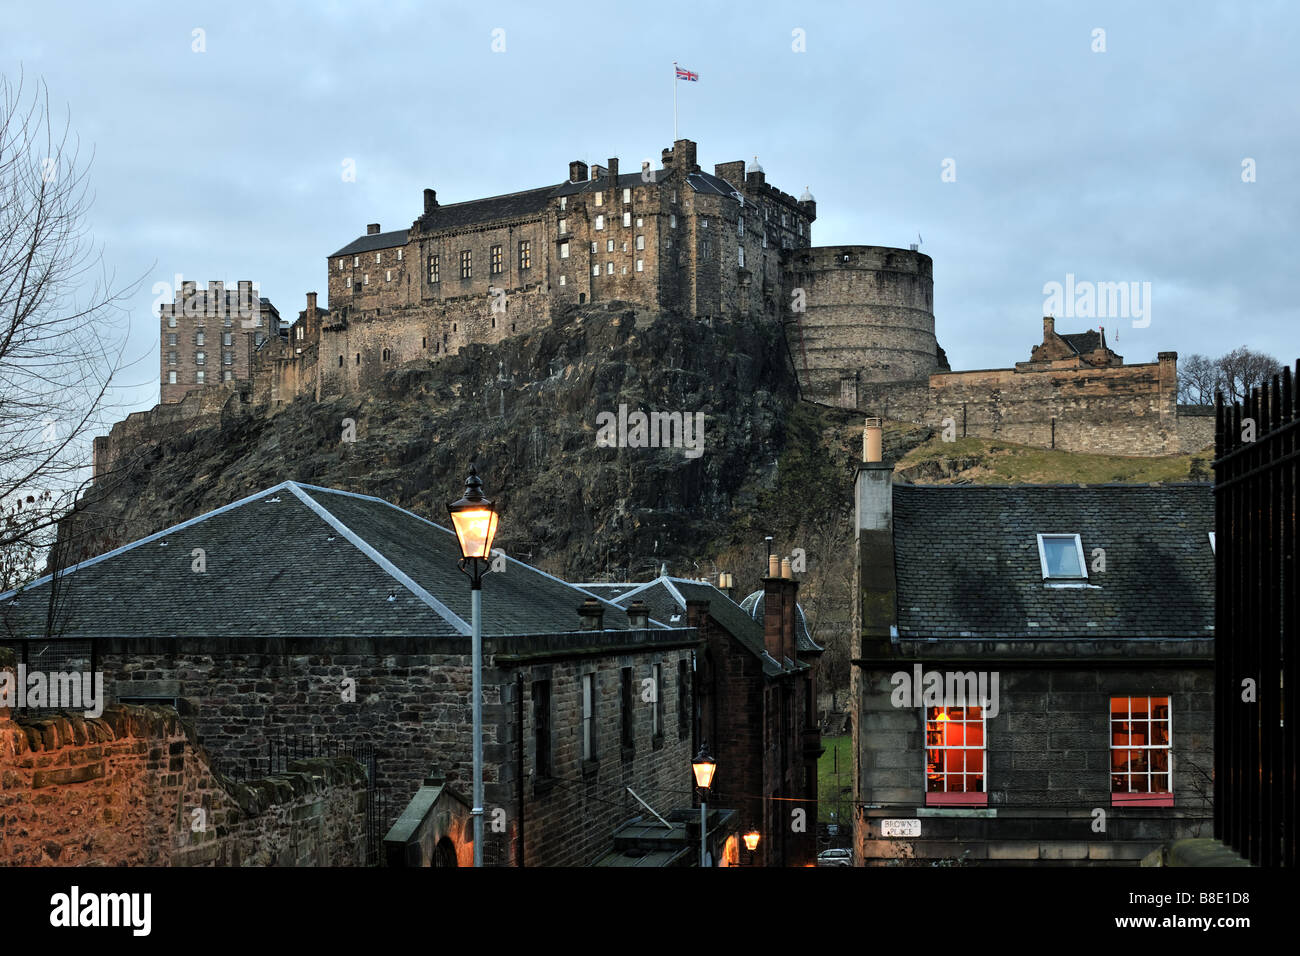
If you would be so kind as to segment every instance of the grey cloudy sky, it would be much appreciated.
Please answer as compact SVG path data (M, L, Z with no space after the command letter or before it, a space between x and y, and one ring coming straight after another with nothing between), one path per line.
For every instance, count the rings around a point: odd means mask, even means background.
M1286 1L1172 2L678 3L146 3L115 5L49 2L8 6L0 35L0 72L42 79L84 144L94 146L92 228L118 278L145 277L132 303L131 354L147 356L130 378L143 385L125 396L130 408L157 402L155 282L255 279L286 317L295 318L309 289L325 294L325 257L379 221L386 230L410 226L430 185L444 204L563 181L569 160L620 157L626 170L659 153L672 139L673 60L701 74L699 83L679 85L680 135L699 142L701 166L758 155L771 183L797 195L808 185L819 203L813 242L906 246L920 235L934 265L937 334L955 369L1008 366L1040 339L1045 282L1150 282L1150 324L1136 329L1131 319L1058 319L1063 332L1102 325L1126 361L1152 361L1161 350L1218 354L1245 343L1290 363L1300 354L1300 311L1294 290L1300 162L1297 86L1300 6ZM1242 182L1245 159L1255 160L1256 182ZM344 182L342 166L355 161L356 182ZM496 29L504 30L504 52L492 51ZM193 52L197 28L207 49ZM942 181L947 159L956 181Z

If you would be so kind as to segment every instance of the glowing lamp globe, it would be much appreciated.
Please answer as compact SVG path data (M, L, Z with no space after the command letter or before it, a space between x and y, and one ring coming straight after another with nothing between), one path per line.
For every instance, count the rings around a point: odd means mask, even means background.
M700 752L692 763L692 767L697 786L705 790L709 790L716 768L716 762L708 755L705 747L701 747Z
M748 851L754 852L760 840L760 834L756 831L750 831L744 835L743 839Z
M447 506L463 558L491 560L491 550L498 523L498 517L493 501L482 495L482 482L477 475L475 467L471 465L470 474L466 481L465 493L461 499Z

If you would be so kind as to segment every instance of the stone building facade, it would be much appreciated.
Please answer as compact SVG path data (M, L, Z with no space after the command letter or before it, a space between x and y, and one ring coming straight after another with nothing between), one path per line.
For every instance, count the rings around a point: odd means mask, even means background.
M160 401L164 404L180 402L189 391L234 382L249 382L253 379L254 353L264 342L280 336L280 315L268 298L257 296L250 280L240 280L236 289L226 289L223 282L213 280L206 291L199 291L195 282L186 280L176 292L174 302L160 305Z

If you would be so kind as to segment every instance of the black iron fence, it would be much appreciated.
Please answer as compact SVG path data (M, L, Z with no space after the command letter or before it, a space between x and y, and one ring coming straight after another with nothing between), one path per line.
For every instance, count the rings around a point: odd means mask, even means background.
M1214 787L1215 836L1258 866L1296 866L1298 715L1287 713L1299 687L1296 605L1300 592L1296 564L1298 442L1300 416L1290 368L1240 405L1225 406L1220 395L1216 409L1215 518L1216 592L1215 768Z

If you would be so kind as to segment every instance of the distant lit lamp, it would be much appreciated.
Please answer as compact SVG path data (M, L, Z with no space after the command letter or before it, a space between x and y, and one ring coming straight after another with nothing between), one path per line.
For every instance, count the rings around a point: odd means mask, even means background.
M697 786L700 790L701 804L701 833L700 864L702 868L707 867L707 851L706 844L707 822L707 801L711 784L716 768L716 763L707 751L707 744L702 744L699 752L692 763L692 768Z
M743 839L747 849L751 853L755 852L756 848L760 841L760 835L756 830L748 832L744 835Z
M472 638L473 785L473 803L474 839L473 866L483 866L483 802L482 670L481 585L483 569L491 559L491 547L497 529L498 515L493 501L482 496L482 480L477 475L475 466L472 462L463 498L447 506L462 555L458 566L471 580Z

